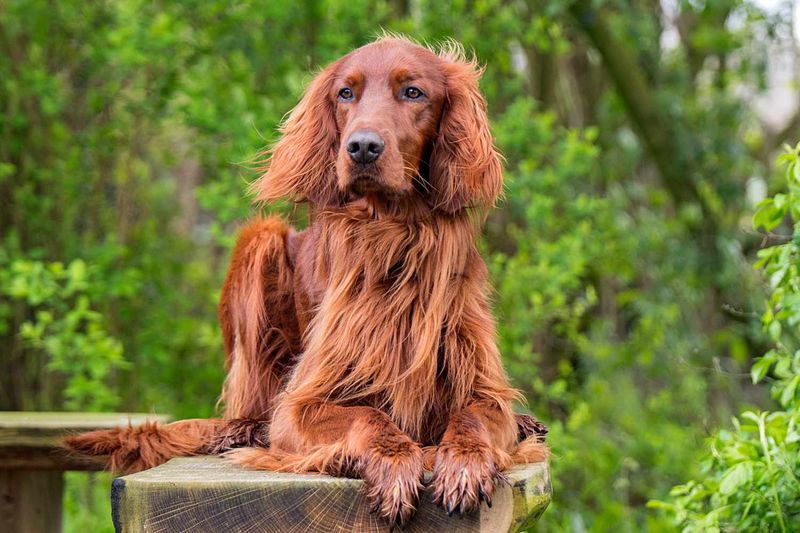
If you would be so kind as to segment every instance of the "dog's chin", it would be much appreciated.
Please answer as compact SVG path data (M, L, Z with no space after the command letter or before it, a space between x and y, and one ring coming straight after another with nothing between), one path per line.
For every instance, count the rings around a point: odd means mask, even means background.
M386 189L377 177L365 175L356 177L351 183L349 189L352 195L357 196L364 196L370 194L380 194L386 192Z
M368 198L366 197L379 198L387 200L397 199L402 196L407 192L397 187L390 186L379 176L364 174L356 176L350 180L347 190L348 195L351 199Z

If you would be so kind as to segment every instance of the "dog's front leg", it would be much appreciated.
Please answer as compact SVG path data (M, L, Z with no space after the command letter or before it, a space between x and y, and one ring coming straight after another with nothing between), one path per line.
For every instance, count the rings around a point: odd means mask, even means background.
M450 514L454 512L465 513L476 509L482 500L491 505L494 486L502 477L502 471L512 464L511 454L516 451L519 430L512 408L512 401L521 396L511 387L503 369L496 341L495 324L489 308L485 287L486 269L475 253L475 258L463 277L458 292L451 305L448 322L442 337L441 351L447 375L462 388L471 391L458 410L452 414L435 454L431 484L433 500Z
M505 478L501 472L511 464L509 453L516 440L516 422L508 414L508 409L501 409L497 403L490 400L477 400L451 418L436 452L431 483L433 500L451 515L455 512L462 514L476 509L483 500L491 507L494 485Z
M277 469L299 471L318 471L330 474L359 477L365 482L365 494L374 511L386 518L393 525L402 525L414 515L422 488L423 454L420 446L400 430L388 415L374 408L365 406L343 406L322 402L300 405L294 403L285 396L276 409L270 435L272 449L268 451L255 449L237 451L232 457L237 463L253 468Z

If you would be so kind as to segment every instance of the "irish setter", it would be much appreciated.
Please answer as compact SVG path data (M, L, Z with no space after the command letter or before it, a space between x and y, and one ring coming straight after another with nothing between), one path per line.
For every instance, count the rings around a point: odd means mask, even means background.
M333 62L316 77L281 129L282 139L269 151L265 172L252 186L260 203L282 198L310 202L314 223L298 233L277 217L253 219L240 231L218 307L229 371L220 397L226 409L223 419L181 421L163 426L149 424L70 437L66 444L82 453L110 456L111 469L127 471L151 467L174 456L225 451L232 461L250 468L355 476L364 480L367 499L392 524L403 524L413 515L423 486L423 469L433 469L429 486L434 501L449 513L474 511L483 500L490 504L495 483L513 462L545 459L547 450L530 419L515 419L511 401L518 398L502 367L487 292L487 269L474 243L484 215L502 190L501 158L495 149L478 83L480 69L453 43L436 52L399 38L384 37Z

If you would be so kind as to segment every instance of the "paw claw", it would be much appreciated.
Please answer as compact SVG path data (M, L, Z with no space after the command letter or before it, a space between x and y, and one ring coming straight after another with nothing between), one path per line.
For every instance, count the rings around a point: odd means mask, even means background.
M493 477L494 485L503 485L509 487L513 486L510 479L504 472L497 471Z
M492 495L495 484L501 482L507 482L506 476L497 471L491 449L487 446L476 446L475 441L463 444L449 443L441 445L437 453L437 459L430 485L432 489L432 501L443 508L450 517L457 511L461 517L478 509L483 501L488 507L492 507Z
M407 437L403 439L386 437L386 441L381 441L377 446L369 450L365 456L359 473L365 483L366 497L371 505L370 512L379 514L387 520L390 529L401 528L411 519L416 510L422 485L422 474L423 470L421 449Z

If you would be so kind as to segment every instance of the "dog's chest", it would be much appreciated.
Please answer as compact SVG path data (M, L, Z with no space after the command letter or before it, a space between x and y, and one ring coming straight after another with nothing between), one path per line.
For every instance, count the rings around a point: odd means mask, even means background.
M441 354L443 335L457 298L467 250L453 245L444 228L395 222L361 225L340 221L318 231L313 277L316 288L315 315L309 324L306 339L306 350L324 350L326 360L340 368L343 381L342 389L357 401L365 399L388 412L401 428L429 440L437 419L444 419L449 411L446 378L449 371Z

